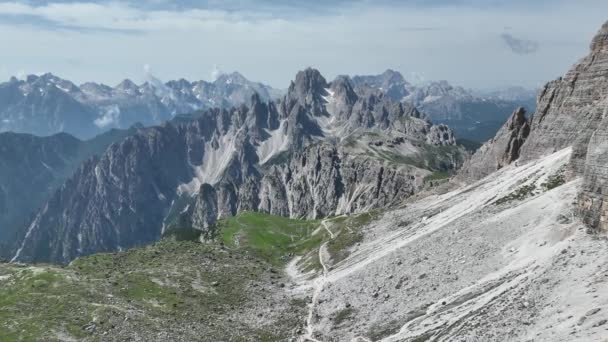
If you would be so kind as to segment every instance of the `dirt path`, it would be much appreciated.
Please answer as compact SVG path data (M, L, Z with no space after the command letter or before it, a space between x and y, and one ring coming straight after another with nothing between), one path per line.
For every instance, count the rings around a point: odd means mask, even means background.
M335 237L334 233L328 228L327 221L326 219L320 223L329 234L330 240L322 244L319 249L319 261L323 269L323 274L313 280L313 294L306 322L306 334L299 340L303 342L307 341L322 342L314 338L314 329L313 325L314 313L315 312L319 297L327 281L327 276L329 269L324 260L324 255L329 255L326 249L327 244Z

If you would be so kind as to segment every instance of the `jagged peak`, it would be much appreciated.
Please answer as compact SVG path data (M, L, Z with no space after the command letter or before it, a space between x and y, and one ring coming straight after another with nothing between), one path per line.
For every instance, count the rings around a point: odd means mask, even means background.
M61 80L60 78L49 72L40 75L32 74L26 76L26 82L29 83L34 83L40 81L56 81Z
M181 79L168 81L165 85L169 86L170 87L174 86L182 88L192 87L194 85L191 82L183 78L179 78Z
M593 39L591 45L591 51L594 52L603 52L608 51L608 21L603 24L603 25L596 35Z
M403 83L407 83L405 79L401 73L392 69L387 69L387 70L383 72L380 76L386 80L389 80L393 82Z
M349 86L354 88L354 83L351 77L347 75L339 75L328 85L333 86L338 85Z
M138 87L134 82L129 79L125 79L115 87L118 90L131 90L138 89Z
M329 87L326 80L322 75L319 70L309 67L304 70L297 72L295 80L290 87L290 91L294 90L301 93L310 92L317 93L324 93L324 90Z
M510 124L508 124L510 129L514 129L516 127L520 127L528 123L528 118L526 117L526 113L527 113L524 107L518 107L511 116L508 122Z
M339 75L329 84L329 88L331 88L333 92L337 91L339 92L343 91L349 93L354 93L354 86L352 81L350 77L345 75Z
M220 75L219 76L214 82L214 83L219 84L226 84L233 83L242 84L250 82L245 76L240 73L236 71L235 71L231 73L224 73Z

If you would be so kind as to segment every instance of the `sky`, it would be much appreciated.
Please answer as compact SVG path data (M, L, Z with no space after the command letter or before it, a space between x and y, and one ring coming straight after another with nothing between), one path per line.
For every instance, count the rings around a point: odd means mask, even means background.
M28 1L0 1L0 80L32 74L50 72L78 83L93 81L114 85L126 78L142 82L148 72L163 80L183 78L191 80L211 80L218 70L226 72L239 71L249 79L269 84L277 88L286 88L298 70L311 66L317 68L329 79L342 74L378 74L389 68L400 71L414 83L435 80L447 80L454 84L477 89L489 89L518 85L534 89L564 74L575 62L586 54L593 35L608 18L608 0L282 0L248 0L54 1L32 0Z

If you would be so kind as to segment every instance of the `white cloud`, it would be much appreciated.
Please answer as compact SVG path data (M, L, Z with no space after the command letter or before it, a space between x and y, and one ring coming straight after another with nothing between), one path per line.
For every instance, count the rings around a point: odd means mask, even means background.
M146 10L115 2L99 4L87 3L66 3L35 6L19 3L0 3L0 45L12 47L3 51L3 62L8 69L47 70L78 81L94 80L114 84L127 77L141 78L141 66L144 61L154 65L155 72L162 79L186 78L203 79L218 60L225 69L241 71L252 79L267 82L277 87L286 87L296 71L308 66L318 67L328 78L338 74L378 73L387 68L424 75L425 79L445 79L470 87L496 86L502 84L536 85L558 76L585 53L589 42L608 12L608 2L597 0L564 1L559 0L541 9L530 10L523 7L479 8L446 5L427 8L375 5L369 2L337 9L330 14L294 17L287 20L268 12L189 9L177 11L167 10ZM509 26L509 34L527 41L537 41L543 47L536 54L514 55L500 37ZM36 27L16 27L2 22L1 15L19 15L34 16L44 19L47 25L58 25L55 30ZM140 34L116 35L121 32L136 32ZM81 63L66 63L69 58Z
M214 64L210 75L212 81L216 81L223 73L220 68L219 68L217 64Z
M94 124L99 127L103 129L113 127L118 127L120 123L120 116L121 112L119 107L115 105L105 108L103 115L95 120L94 119Z

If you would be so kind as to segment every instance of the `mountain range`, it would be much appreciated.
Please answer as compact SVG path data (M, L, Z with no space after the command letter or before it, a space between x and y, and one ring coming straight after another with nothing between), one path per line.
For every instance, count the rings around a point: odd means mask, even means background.
M255 92L265 101L277 99L285 92L263 84L249 81L238 72L222 74L214 82L198 81L193 83L183 79L164 83L148 73L145 83L138 85L128 79L113 87L91 82L78 86L69 81L50 74L28 76L23 80L12 79L0 85L0 132L7 131L45 136L62 132L71 134L82 139L87 139L113 128L125 129L137 123L147 126L156 125L180 115L203 109L234 107L247 102ZM353 87L363 86L375 88L393 100L410 103L423 112L434 122L447 124L454 129L458 138L482 142L491 138L513 109L522 106L534 111L535 92L520 88L508 88L491 92L481 93L454 86L445 81L436 82L415 86L406 81L399 72L388 70L381 75L369 76L352 76Z
M446 125L434 125L412 105L392 100L382 92L369 87L355 88L353 82L345 76L328 83L317 70L308 69L297 74L284 97L276 102L266 102L257 94L253 94L248 104L232 108L202 110L187 118L148 128L143 128L110 146L100 155L84 162L47 201L24 228L14 260L68 262L78 256L107 251L113 251L159 240L168 231L187 228L210 234L217 219L252 210L286 217L315 219L330 216L356 213L393 205L403 198L418 192L434 172L450 173L461 165L466 153L458 146L451 130Z
M492 138L512 112L519 107L524 107L531 112L535 112L536 100L536 91L518 87L512 87L491 91L475 91L452 85L446 81L439 81L418 85L413 85L406 81L400 73L389 69L382 74L371 76L353 76L353 84L371 86L382 91L393 100L410 103L423 112L435 123L447 124L452 128L459 139L465 139L477 142L484 142Z
M14 78L0 85L0 132L8 131L46 136L61 132L68 133L82 139L87 139L113 128L124 129L138 123L146 126L155 125L171 119L180 114L187 114L200 109L219 107L232 107L244 103L255 93L265 100L275 99L281 93L268 86L250 81L237 72L230 74L222 74L213 82L200 81L190 82L183 79L164 83L149 74L145 83L138 85L127 78L115 87L90 82L78 86L71 82L48 73L40 76L31 75L22 80Z

